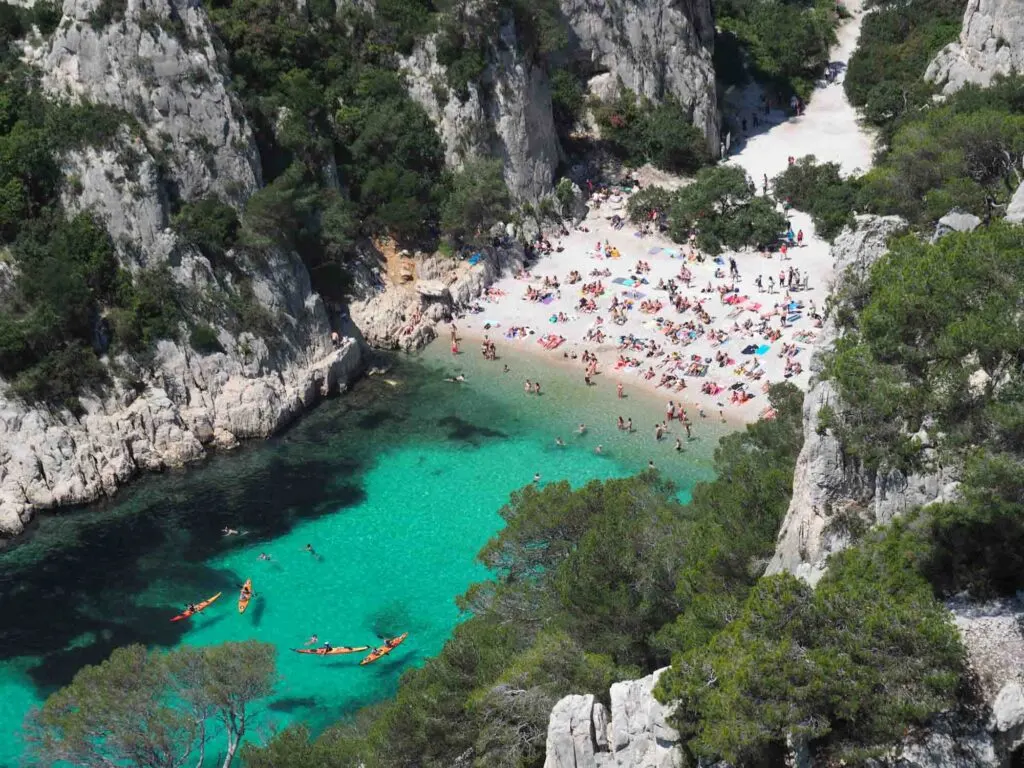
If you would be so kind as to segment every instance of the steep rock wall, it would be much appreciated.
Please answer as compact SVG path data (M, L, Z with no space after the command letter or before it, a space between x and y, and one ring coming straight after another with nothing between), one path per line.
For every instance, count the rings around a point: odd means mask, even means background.
M959 40L942 49L926 70L925 79L942 87L944 93L950 93L969 83L987 86L995 75L1024 71L1024 5L1018 0L968 0Z
M441 136L448 165L457 168L467 159L476 156L498 157L504 161L506 183L513 194L520 199L535 200L551 191L560 151L553 121L549 83L546 72L521 54L514 22L509 21L501 27L498 39L490 45L486 70L480 80L468 85L468 98L462 99L447 86L444 67L438 63L435 40L431 37L419 43L411 55L401 62L411 96L426 110Z
M174 0L128 0L123 17L93 28L101 0L65 0L61 23L50 39L24 48L26 60L40 68L43 86L54 98L85 99L123 111L129 116L112 147L74 151L63 158L63 170L70 180L61 200L68 212L90 211L104 221L115 242L122 265L133 273L165 264L190 299L198 318L215 326L222 352L200 355L184 343L161 341L152 359L141 363L119 356L111 389L101 395L84 393L81 413L22 402L0 380L0 539L19 534L36 510L92 501L113 492L137 472L178 465L202 457L210 446L273 434L322 397L344 388L361 367L361 347L353 338L331 343L332 326L322 299L311 290L308 274L298 254L269 248L259 254L229 253L232 269L218 277L203 254L181 242L169 228L173 204L213 194L238 208L261 184L259 165L251 130L227 90L209 20L199 4ZM259 309L273 319L273 338L263 338L246 328L223 321L223 307L244 279Z
M804 403L804 442L795 467L792 500L781 527L775 552L767 568L767 575L787 571L813 584L823 575L827 556L849 545L849 521L853 516L866 525L884 524L913 507L952 497L956 489L956 468L936 466L928 473L907 475L899 471L869 472L845 458L841 445L834 435L820 426L819 414L826 405L839 414L844 409L831 381L816 381L806 395ZM906 228L906 222L897 217L858 216L856 230L847 229L836 239L832 252L840 276L849 270L858 277L866 275L871 265L886 252L886 239ZM827 323L812 366L820 368L822 354L828 351L838 332L832 320Z
M692 123L706 134L710 152L716 157L719 150L719 117L713 64L714 19L710 0L689 0L683 4L675 0L560 0L560 6L571 32L572 55L595 73L607 73L631 90L656 102L673 98L692 114Z

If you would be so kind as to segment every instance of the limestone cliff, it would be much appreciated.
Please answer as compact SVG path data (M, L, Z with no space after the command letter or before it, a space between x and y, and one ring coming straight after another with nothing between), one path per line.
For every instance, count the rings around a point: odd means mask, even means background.
M459 168L466 159L477 156L498 157L504 161L506 184L517 198L535 200L551 191L560 151L554 126L548 77L543 69L523 55L514 22L508 19L501 27L497 38L489 43L486 68L479 80L468 84L465 98L454 92L446 82L445 68L437 61L436 35L421 41L411 55L401 61L411 97L422 105L437 127L445 147L446 160L449 166Z
M678 733L665 722L670 710L654 699L652 692L664 668L642 679L615 683L610 688L611 713L591 694L566 696L555 705L550 718L547 736L545 768L678 768L683 764Z
M76 151L62 159L68 183L62 202L69 213L89 210L106 223L123 267L134 273L164 265L191 298L193 317L214 326L222 352L199 354L184 343L161 341L152 360L136 361L122 355L111 361L115 380L109 392L82 394L82 413L20 402L0 380L0 539L19 533L37 509L91 501L108 494L140 470L156 470L202 457L209 445L230 445L239 439L271 435L321 397L344 386L360 367L360 345L350 338L334 347L328 313L297 254L269 248L255 256L232 252L230 273L217 275L201 252L179 241L169 227L173 205L213 194L239 208L262 183L251 130L227 90L209 19L198 4L175 0L130 0L112 19L99 12L105 0L65 0L62 20L52 36L25 48L25 59L39 68L44 89L56 99L85 99L123 111L127 118L114 147ZM273 334L242 327L225 307L244 281L257 309L273 322Z
M935 83L942 88L944 93L950 93L969 83L988 85L995 75L1024 71L1024 5L1017 0L968 0L959 40L942 49L926 70L925 79Z
M627 88L656 102L672 98L691 113L693 124L706 134L710 152L716 157L719 150L719 116L712 58L714 35L714 21L710 0L695 0L681 4L675 0L560 0L560 6L571 32L570 39L571 56L595 76L620 81Z
M843 408L830 381L816 381L806 395L804 403L804 443L797 460L791 504L781 527L775 553L767 568L767 574L789 571L813 584L824 574L826 557L850 544L850 528L858 524L884 524L908 509L952 496L955 492L956 468L934 466L929 473L907 475L897 470L874 472L846 460L840 443L830 431L822 428L819 419L820 412L826 405L839 414ZM872 264L885 253L887 237L904 229L907 223L897 217L859 216L855 230L846 229L836 240L832 252L840 276L849 270L856 276L864 276ZM826 325L818 352L811 366L820 366L820 355L829 349L838 332L831 319Z

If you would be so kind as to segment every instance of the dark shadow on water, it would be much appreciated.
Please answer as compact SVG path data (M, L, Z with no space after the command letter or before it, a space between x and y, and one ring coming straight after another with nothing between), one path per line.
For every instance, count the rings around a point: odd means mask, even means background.
M495 430L485 426L480 426L454 415L440 417L437 422L438 426L447 430L447 440L452 441L460 441L476 446L480 444L482 438L508 438L507 434L499 430Z
M319 701L314 697L289 697L273 701L267 706L270 711L288 714L295 712L296 710L311 709L319 705Z
M250 612L252 625L257 628L259 627L266 609L266 599L257 595L254 599L254 604Z

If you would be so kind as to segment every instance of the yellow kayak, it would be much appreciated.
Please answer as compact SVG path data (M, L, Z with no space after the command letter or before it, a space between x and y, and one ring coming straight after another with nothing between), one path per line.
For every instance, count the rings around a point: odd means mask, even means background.
M240 614L243 614L247 608L252 598L252 579L247 579L242 588L238 602L238 610Z

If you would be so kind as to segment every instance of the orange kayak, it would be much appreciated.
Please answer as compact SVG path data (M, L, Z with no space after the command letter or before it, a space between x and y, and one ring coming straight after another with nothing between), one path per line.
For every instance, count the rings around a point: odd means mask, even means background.
M219 598L223 594L219 592L206 600L196 604L194 610L189 611L187 610L169 620L174 622L186 619L202 611Z
M388 654L401 644L408 637L408 631L399 636L386 641L385 644L373 650L368 656L361 660L360 665L366 665L372 663Z
M329 650L322 648L314 648L292 649L295 653L325 656L337 655L353 653L369 650L369 646L360 646L356 647L334 647Z
M244 597L240 596L238 602L238 610L240 614L243 614L252 598L252 579L247 579L243 586L242 592L248 592L248 596Z

